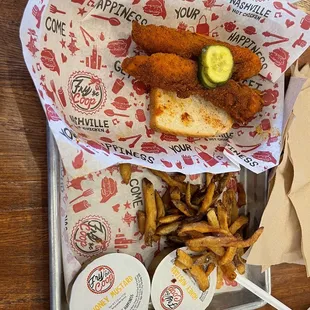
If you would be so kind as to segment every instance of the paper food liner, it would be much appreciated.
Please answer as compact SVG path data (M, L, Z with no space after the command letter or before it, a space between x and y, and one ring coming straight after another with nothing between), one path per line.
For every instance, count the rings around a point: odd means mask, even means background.
M235 1L207 0L203 1L141 0L124 0L120 1L98 0L46 1L30 0L25 10L20 32L25 61L38 92L52 131L56 139L65 167L72 176L79 176L105 168L121 162L127 162L166 171L179 171L187 173L208 171L214 173L240 170L240 164L257 173L264 171L278 164L284 112L283 99L284 88L282 74L302 53L307 48L309 40L310 17L289 3L277 1ZM261 75L278 82L274 84L261 77L255 77L247 82L250 86L262 90L265 101L264 109L246 126L235 125L231 132L225 135L209 139L184 138L155 132L149 128L149 97L142 83L130 77L121 70L121 63L125 57L142 53L131 39L131 23L134 19L143 24L156 24L194 31L252 49L262 59Z

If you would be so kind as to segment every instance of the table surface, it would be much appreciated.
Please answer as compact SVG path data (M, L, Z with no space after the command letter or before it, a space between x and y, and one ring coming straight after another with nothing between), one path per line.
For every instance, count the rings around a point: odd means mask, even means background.
M46 136L46 127L45 117L34 87L23 61L20 43L18 35L20 22L27 0L0 0L0 31L0 123L0 197L0 292L0 309L49 309L48 222L47 187ZM307 309L310 305L310 279L306 278L305 268L303 266L283 264L272 268L272 294L293 309ZM302 58L302 62L310 61L310 50ZM267 306L262 309L272 309Z

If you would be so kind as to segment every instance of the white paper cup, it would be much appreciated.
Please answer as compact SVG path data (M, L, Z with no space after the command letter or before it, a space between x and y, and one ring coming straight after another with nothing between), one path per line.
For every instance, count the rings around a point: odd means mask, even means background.
M185 310L185 309L196 310L206 309L212 300L215 292L216 284L216 271L212 272L209 278L210 286L206 292L202 292L194 280L179 268L174 265L174 261L176 257L176 250L165 257L159 265L156 270L152 281L151 294L152 303L155 309L156 310L172 310L176 309ZM182 250L190 254L193 253L183 246Z
M78 276L73 285L70 300L70 309L75 310L95 310L106 309L143 310L148 309L150 294L150 280L147 271L141 262L129 255L125 254L114 253L105 255L91 262Z

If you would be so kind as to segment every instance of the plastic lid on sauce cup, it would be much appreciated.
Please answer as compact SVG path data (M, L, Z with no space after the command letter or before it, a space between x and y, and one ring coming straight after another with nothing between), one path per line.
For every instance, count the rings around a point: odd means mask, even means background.
M210 286L206 292L201 291L193 278L189 276L179 268L174 265L174 263L176 256L176 250L165 257L158 266L156 270L152 281L151 294L152 303L155 309L156 310L162 310L187 309L196 310L206 309L212 300L215 292L216 284L216 273L214 270L209 277ZM182 250L189 254L194 253L183 246Z
M73 283L70 300L70 309L75 310L89 310L112 309L119 309L130 310L139 309L143 310L148 309L150 294L150 280L147 271L142 263L130 255L118 253L114 253L105 255L93 261L84 268Z

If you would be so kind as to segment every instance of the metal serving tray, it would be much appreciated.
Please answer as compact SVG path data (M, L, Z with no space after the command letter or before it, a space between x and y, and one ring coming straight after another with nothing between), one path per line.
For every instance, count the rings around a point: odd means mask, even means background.
M48 127L47 130L48 152L48 191L49 213L49 223L50 277L50 310L67 310L69 307L66 301L64 285L64 280L62 268L61 240L60 227L59 201L60 194L59 190L60 172L60 160L57 146ZM250 215L250 222L248 228L248 233L251 234L258 227L263 212L266 205L267 181L267 173L257 175L244 169L240 172L240 181L244 184L247 195L247 205L243 212ZM266 303L244 288L238 291L227 292L215 295L208 310L222 310L226 309L233 310L246 310L257 309L265 305ZM255 283L267 292L271 293L271 278L269 268L266 272L261 273L261 268L256 266L248 266L247 273L250 280Z

